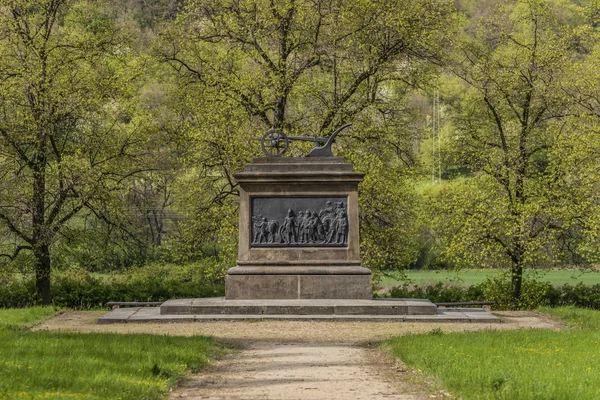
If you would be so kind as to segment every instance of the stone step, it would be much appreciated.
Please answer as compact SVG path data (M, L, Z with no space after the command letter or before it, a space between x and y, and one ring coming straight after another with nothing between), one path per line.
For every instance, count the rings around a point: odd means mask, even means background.
M279 320L300 321L304 320L317 321L356 321L412 323L421 322L437 322L444 323L451 322L474 323L497 323L502 322L499 318L482 309L469 308L459 309L438 309L435 315L335 315L297 315L285 314L281 315L273 314L217 314L193 315L189 314L179 315L161 315L159 307L142 307L140 308L119 308L98 319L99 324L121 323L180 322L238 321L256 321Z
M230 315L435 315L437 311L437 306L428 300L420 299L374 299L370 300L348 299L328 299L256 300L229 300L221 297L219 298L178 299L165 301L160 307L160 315L217 315L221 314Z

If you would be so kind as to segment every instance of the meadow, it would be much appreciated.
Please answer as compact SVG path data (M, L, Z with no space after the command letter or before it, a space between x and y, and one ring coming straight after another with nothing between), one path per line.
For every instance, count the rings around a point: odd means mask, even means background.
M31 326L55 315L58 311L51 308L32 307L27 309L0 309L0 398L13 399L77 399L162 399L169 389L188 374L198 371L229 350L209 337L177 337L137 334L133 335L113 334L89 334L31 331Z
M403 272L411 283L418 284L424 284L438 282L443 282L454 283L466 286L470 286L484 282L489 277L498 276L502 271L495 269L466 269L457 271L451 270L407 270ZM532 270L526 271L525 276L531 276L540 281L549 283L554 286L566 284L570 284L574 285L580 283L588 285L600 284L600 271L596 270L556 269L549 270ZM387 276L383 276L379 285L382 287L391 287L403 284L404 280L398 275L391 274Z
M542 311L565 321L570 328L560 331L544 330L488 331L465 333L445 333L438 329L432 331L428 334L411 335L394 338L384 343L383 347L410 367L421 370L428 375L441 387L458 397L465 399L597 399L600 392L600 382L597 378L600 374L600 311L564 307L552 309L546 308Z

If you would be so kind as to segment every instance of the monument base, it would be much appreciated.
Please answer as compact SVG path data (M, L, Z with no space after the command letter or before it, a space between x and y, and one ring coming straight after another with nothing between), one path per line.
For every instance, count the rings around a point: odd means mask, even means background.
M228 300L221 298L187 299L170 300L157 307L146 307L118 308L98 319L98 324L117 323L162 322L225 321L259 321L270 320L303 321L363 321L426 322L464 322L495 323L502 322L499 318L482 309L468 308L457 309L439 308L428 300L410 299L344 300Z
M372 283L370 275L241 275L227 275L225 279L226 297L229 300L269 299L372 299Z
M372 285L371 272L366 268L358 266L338 267L315 266L309 267L299 267L287 266L285 267L236 267L229 270L225 278L225 296L227 300L257 300L280 299L284 300L305 299L353 299L370 300L372 296Z
M294 315L333 316L388 316L411 315L437 315L437 306L428 300L422 299L377 299L373 300L343 299L278 300L231 300L223 298L202 298L200 299L175 299L164 302L160 307L160 315L271 315L290 316Z

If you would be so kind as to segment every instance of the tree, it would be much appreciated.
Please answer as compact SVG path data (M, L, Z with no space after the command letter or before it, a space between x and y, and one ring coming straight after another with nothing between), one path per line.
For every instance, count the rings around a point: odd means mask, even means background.
M36 289L38 296L44 304L50 303L51 247L65 228L84 209L97 210L125 180L143 168L138 152L145 140L133 115L128 84L130 78L122 72L132 53L127 46L127 37L117 29L116 18L99 1L79 2L69 0L7 0L0 7L0 159L2 165L0 179L0 224L9 233L10 242L3 242L4 247L13 246L12 251L1 255L12 259L24 250L32 251L35 258Z
M186 115L180 122L197 146L196 169L202 172L203 193L195 198L205 200L201 208L204 214L213 205L231 210L234 204L237 187L231 176L257 153L258 145L252 138L274 127L290 134L326 136L345 122L354 122L351 133L338 141L339 152L349 158L370 177L362 186L372 196L362 205L361 216L373 235L362 235L363 239L373 240L372 246L364 246L374 257L371 264L388 265L400 260L407 264L413 256L412 249L394 247L393 252L403 252L409 256L397 257L392 255L392 240L381 241L382 234L397 235L400 227L409 238L411 197L401 192L409 187L408 169L416 164L411 147L418 134L418 117L407 105L406 99L413 89L427 80L432 67L451 38L455 23L454 7L451 1L361 0L357 1L307 0L268 1L264 0L197 0L188 2L176 21L164 30L156 54L179 74L178 101L173 104ZM291 154L300 155L307 147L296 146ZM372 160L373 154L379 154L379 160Z
M574 98L566 89L573 65L585 60L593 42L593 33L584 25L573 26L568 24L570 15L553 3L536 0L524 0L498 8L493 15L482 20L471 36L467 35L458 48L451 71L465 82L467 89L464 97L452 104L454 132L453 154L458 162L476 172L472 178L456 182L441 191L436 200L441 232L446 242L445 254L458 263L504 265L510 268L512 296L516 305L521 295L524 268L549 263L564 262L567 250L573 243L578 219L583 208L573 212L567 199L572 197L574 186L573 174L564 159L565 145L573 136L568 132L583 115Z

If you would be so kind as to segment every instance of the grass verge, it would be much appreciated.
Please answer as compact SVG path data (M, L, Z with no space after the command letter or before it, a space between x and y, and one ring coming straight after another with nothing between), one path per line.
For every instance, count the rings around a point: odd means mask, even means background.
M170 387L189 373L198 371L226 351L224 346L207 337L175 337L151 335L89 334L43 332L32 332L22 328L46 318L45 311L19 310L0 310L0 395L1 399L68 399L73 398L96 399L162 399ZM19 316L20 312L24 315L36 314L38 318ZM13 321L23 321L19 330Z
M61 310L58 308L37 306L39 307L32 307L25 309L0 309L0 329L24 330L43 322L58 314Z
M547 310L553 315L562 319L574 328L562 331L540 330L498 331L487 331L468 333L442 333L439 329L423 335L411 335L394 338L384 343L384 347L410 367L419 369L434 376L442 387L461 398L470 399L597 399L600 392L600 382L597 378L600 374L600 311L569 308Z

